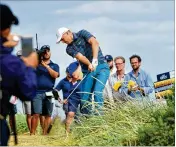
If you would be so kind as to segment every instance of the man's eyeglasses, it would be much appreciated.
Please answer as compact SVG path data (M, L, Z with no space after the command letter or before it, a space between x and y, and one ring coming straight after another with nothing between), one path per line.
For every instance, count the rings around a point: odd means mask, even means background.
M115 65L122 65L124 63L115 63Z
M131 62L131 65L138 64L140 62Z

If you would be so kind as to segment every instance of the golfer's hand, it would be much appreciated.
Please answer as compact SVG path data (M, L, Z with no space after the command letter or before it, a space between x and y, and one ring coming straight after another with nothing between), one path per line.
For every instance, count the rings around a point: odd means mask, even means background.
M89 63L88 70L92 72L93 70L94 72L94 68L92 64L90 64Z
M94 68L95 70L98 65L98 59L94 59L92 60L92 64Z

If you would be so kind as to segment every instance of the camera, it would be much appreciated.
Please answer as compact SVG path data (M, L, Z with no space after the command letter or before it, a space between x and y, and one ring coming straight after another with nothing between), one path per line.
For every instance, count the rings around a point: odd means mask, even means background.
M38 55L39 65L41 63L44 58L45 53L46 55L47 50L50 50L50 46L49 45L46 45L42 46L40 50L38 49L36 49L36 51Z
M45 54L46 54L47 49L43 50L40 50L36 49L37 55L38 53L38 57L39 65L41 63L43 59Z

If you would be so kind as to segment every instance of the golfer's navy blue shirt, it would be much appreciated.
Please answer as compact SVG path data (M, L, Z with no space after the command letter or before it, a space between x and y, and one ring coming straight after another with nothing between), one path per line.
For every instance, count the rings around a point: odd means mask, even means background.
M88 41L91 37L95 37L92 34L85 30L82 30L77 33L73 33L73 42L67 46L66 50L67 54L73 57L73 58L79 53L80 53L86 57L90 62L92 62L93 56L92 48L91 44L88 43ZM99 46L98 57L99 64L100 63L104 63L105 58L104 57L100 48ZM80 63L82 68L82 70L83 72L88 70L88 69L87 65L86 65L82 63Z

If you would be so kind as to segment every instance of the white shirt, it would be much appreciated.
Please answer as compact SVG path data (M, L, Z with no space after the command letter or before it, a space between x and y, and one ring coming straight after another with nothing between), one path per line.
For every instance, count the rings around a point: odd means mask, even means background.
M114 66L110 71L110 76L115 73L116 73L117 70Z
M114 101L114 99L120 98L125 96L123 95L125 94L121 93L121 90L117 91L118 92L114 91L113 87L114 85L117 81L122 81L123 83L124 79L124 75L121 80L120 78L119 80L119 78L116 72L112 74L111 74L106 84L106 86L104 90L104 95L103 95L105 99L109 100L112 104Z

